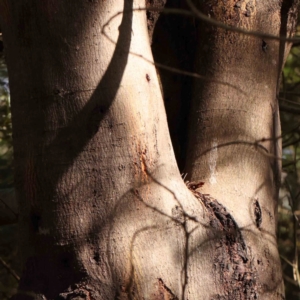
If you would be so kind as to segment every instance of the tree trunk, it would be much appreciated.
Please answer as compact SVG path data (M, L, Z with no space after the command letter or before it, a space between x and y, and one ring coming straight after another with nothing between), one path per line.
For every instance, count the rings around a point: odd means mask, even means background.
M177 166L170 139L160 87L152 59L145 11L131 10L146 5L142 0L78 1L13 1L1 0L1 25L4 35L11 90L15 168L15 183L20 205L20 235L24 268L17 299L284 299L280 263L275 238L277 183L280 173L277 157L281 155L276 138L278 128L276 92L283 54L282 44L226 31L197 22L196 70L209 77L205 82L195 81L188 136L188 148L185 160L188 178L197 182L184 184ZM228 1L219 5L207 0L201 9L222 22L279 35L293 30L286 24L297 17L285 18L293 6L276 5L271 1ZM121 11L125 12L110 20L113 15ZM205 182L201 190L199 180ZM227 83L217 85L216 80Z
M269 40L253 36L246 36L201 23L198 26L198 42L195 62L197 71L208 78L206 82L194 82L194 94L190 118L189 143L186 168L190 180L199 180L205 182L202 193L210 194L221 202L232 216L240 229L247 251L248 262L247 281L252 277L254 290L259 288L259 294L264 295L264 299L281 299L282 291L281 283L282 279L280 262L277 251L276 234L278 192L280 186L281 166L281 133L278 106L279 81L284 61L290 46L283 41ZM207 0L201 7L202 11L225 24L275 35L290 36L295 27L296 4L292 1L285 1L280 8L274 1L229 1L231 5L216 4L211 6ZM220 278L227 293L233 295L228 299L238 299L228 282L236 271L234 267L225 267L229 264L236 264L232 255L232 245L224 252L220 251L219 258L215 256L216 266L216 274L226 272ZM219 243L232 244L227 239Z

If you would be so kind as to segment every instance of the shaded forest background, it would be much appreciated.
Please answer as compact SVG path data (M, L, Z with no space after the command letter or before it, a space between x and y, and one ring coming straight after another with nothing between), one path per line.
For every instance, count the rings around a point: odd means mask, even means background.
M282 164L283 168L282 179L282 184L280 192L279 214L278 227L278 241L284 275L287 299L300 299L300 269L299 265L300 243L300 42L294 44L287 60L282 76L281 90L279 99L281 115L282 129L282 136L277 138L282 138L283 150ZM10 101L8 79L7 71L5 63L5 54L2 41L0 38L0 210L2 206L1 199L1 193L12 193L14 185L13 168L12 128L11 124ZM7 300L16 292L19 278L20 270L19 254L22 250L17 247L18 237L16 224L0 226L0 299ZM300 28L298 25L297 35L299 36Z

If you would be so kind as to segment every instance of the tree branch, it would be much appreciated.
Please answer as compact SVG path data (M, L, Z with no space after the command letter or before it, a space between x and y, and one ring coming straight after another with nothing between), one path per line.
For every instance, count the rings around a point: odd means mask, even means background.
M20 281L20 278L14 270L0 257L0 262L5 269L18 281Z

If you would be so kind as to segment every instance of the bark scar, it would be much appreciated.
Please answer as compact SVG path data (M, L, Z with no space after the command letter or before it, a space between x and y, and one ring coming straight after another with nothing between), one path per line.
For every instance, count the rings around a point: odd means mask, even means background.
M158 278L159 292L160 296L162 296L161 300L162 299L167 300L178 300L178 297L173 293L171 289L167 286L166 285L161 278Z
M213 241L215 241L214 258L214 271L222 290L222 294L214 295L210 299L221 299L228 300L237 299L244 300L257 299L258 295L257 290L256 277L257 271L252 262L251 253L250 249L248 250L240 229L232 216L222 204L208 194L203 194L195 189L192 188L202 184L188 183L187 186L194 195L206 208L207 213L210 220L210 228L213 235Z
M254 205L254 211L255 221L256 227L260 229L260 228L262 221L262 211L260 205L257 198L256 200L255 198Z
M69 292L61 293L59 295L59 300L65 300L78 299L93 300L95 299L91 296L91 292L87 289L83 287L79 287L81 288L77 288L74 290Z

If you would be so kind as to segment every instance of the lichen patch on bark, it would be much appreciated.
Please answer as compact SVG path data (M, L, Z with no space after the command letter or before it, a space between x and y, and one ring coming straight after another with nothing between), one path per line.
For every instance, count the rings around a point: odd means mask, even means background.
M234 8L240 11L243 15L247 17L251 17L255 14L256 10L256 0L240 0L235 3Z

